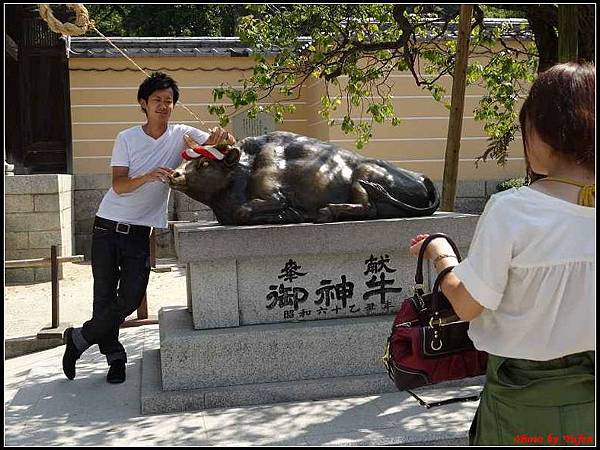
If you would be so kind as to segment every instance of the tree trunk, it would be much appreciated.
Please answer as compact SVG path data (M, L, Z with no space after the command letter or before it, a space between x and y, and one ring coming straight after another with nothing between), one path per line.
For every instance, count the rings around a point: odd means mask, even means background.
M465 90L466 84L466 71L467 67L473 5L461 5L460 10L459 28L456 59L454 71L448 132L443 180L441 210L446 211L453 211L456 194L460 144L461 140Z
M560 63L571 62L578 61L578 5L574 5L560 4L558 7L558 59Z
M595 4L589 4L581 5L578 5L579 31L578 42L578 57L581 62L595 62Z
M558 62L558 38L555 30L558 26L558 9L556 5L548 4L529 5L527 4L512 4L508 5L500 4L494 4L494 7L510 11L518 11L524 14L534 35L534 40L538 51L539 61L537 70L538 74L543 72Z

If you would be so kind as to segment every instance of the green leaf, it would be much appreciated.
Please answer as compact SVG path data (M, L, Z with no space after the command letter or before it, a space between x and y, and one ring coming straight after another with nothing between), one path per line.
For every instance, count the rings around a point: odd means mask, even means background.
M446 108L450 108L440 74L454 73L456 40L443 38L434 45L422 46L422 40L442 30L442 25L431 22L432 14L443 15L440 5L405 5L402 27L396 21L392 4L263 4L259 5L242 5L246 12L238 18L239 35L253 51L254 67L238 84L243 88L220 87L213 92L214 101L226 99L232 106L219 110L208 108L216 115L225 115L243 108L258 112L257 102L278 103L266 111L279 121L291 110L272 98L288 98L298 94L295 84L304 82L302 95L307 95L305 87L323 79L325 94L318 94L321 98L318 114L334 126L340 126L344 133L354 135L358 147L364 147L372 137L371 125L391 122L392 126L399 126L401 121L394 110L394 104L388 96L395 92L392 74L396 71L414 70L425 89ZM472 48L478 55L470 60L467 70L467 84L476 84L485 91L473 113L475 120L482 122L483 128L490 141L486 155L503 162L518 119L518 100L524 98L526 86L535 79L538 61L537 57L524 58L499 44L498 39L506 25L473 29ZM414 26L405 47L384 48L386 43L399 43L404 35L406 24ZM330 113L341 105L341 97L345 100L342 120L330 120ZM360 43L384 44L376 50L367 50ZM488 56L479 56L483 45L494 50ZM535 40L527 44L528 51L536 54ZM312 41L298 41L298 36L308 36ZM273 48L279 49L276 54L270 53ZM179 5L184 9L194 5ZM350 119L360 116L360 122ZM273 96L265 97L267 92L272 92Z

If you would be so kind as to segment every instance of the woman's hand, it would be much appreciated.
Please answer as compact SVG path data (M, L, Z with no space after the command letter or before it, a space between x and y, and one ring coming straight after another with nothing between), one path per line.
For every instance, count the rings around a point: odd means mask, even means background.
M441 255L455 255L455 253L448 241L442 238L435 238L428 244L424 254L424 259L434 260ZM413 256L418 256L423 242L430 234L420 234L411 239L410 243L409 254Z
M425 239L430 235L427 234L420 234L411 239L410 243L409 254L412 256L418 256L421 248L422 242ZM425 258L428 258L427 254L428 252L431 248L431 244L430 244L424 255Z
M209 129L210 134L209 137L203 145L210 145L214 146L222 143L226 143L227 145L231 145L235 144L236 140L235 140L234 136L227 131L217 126L210 130Z
M449 273L442 281L440 287L443 293L450 302L458 317L462 320L469 321L480 315L484 308L479 302L472 297L463 284L454 273ZM446 268L452 266L456 265L457 259L454 251L448 241L443 238L435 238L428 244L423 257L433 261L435 270L439 273ZM430 235L426 234L420 234L412 238L410 242L409 254L418 257L423 241ZM443 257L436 261L436 258L443 255Z

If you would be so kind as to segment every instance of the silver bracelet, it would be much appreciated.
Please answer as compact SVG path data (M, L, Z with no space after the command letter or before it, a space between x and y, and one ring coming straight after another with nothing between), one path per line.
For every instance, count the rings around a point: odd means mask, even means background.
M439 255L434 259L433 263L435 267L436 266L438 262L442 259L446 258L451 257L458 259L456 255L450 254L441 254L443 255Z

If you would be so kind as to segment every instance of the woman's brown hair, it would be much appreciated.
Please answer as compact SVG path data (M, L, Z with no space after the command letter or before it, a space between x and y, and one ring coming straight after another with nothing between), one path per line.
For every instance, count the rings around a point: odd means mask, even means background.
M539 75L533 84L520 112L519 118L527 165L528 177L532 180L541 177L531 172L527 156L527 134L534 128L542 140L560 155L595 172L595 67L590 64L565 63L553 66Z

